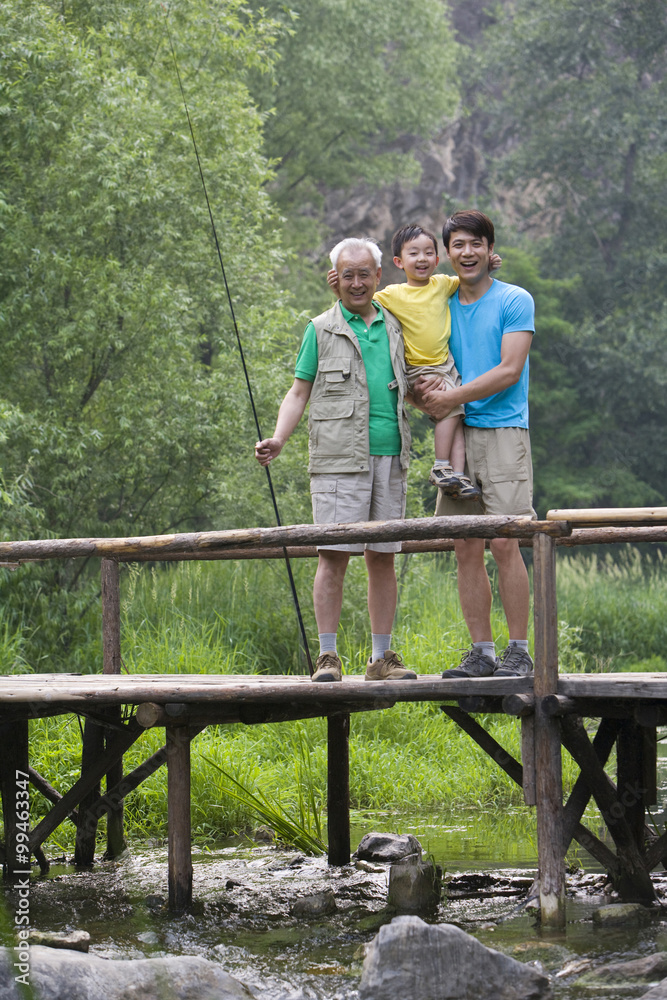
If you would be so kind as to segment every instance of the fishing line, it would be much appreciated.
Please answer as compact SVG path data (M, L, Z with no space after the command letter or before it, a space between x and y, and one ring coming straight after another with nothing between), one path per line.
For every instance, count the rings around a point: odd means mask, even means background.
M177 78L191 136L206 204L231 316L257 433L259 441L263 439L240 335L217 232L195 135L177 60L168 23L168 12L165 8L165 27ZM314 670L290 560L285 546L282 546L283 554L303 644L307 659L310 676L314 675ZM282 525L269 467L265 466L267 479L277 526Z

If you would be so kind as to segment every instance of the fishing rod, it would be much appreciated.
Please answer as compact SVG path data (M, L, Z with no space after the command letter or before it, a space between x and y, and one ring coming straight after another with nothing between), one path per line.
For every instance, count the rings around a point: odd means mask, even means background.
M195 154L208 213L233 325L256 429L259 441L263 440L259 419L255 403L230 289L228 282L221 249L196 139L187 101L168 23L168 10L162 5L165 12L164 23ZM310 677L315 673L289 556L284 545L282 549L303 645L306 655ZM269 468L266 465L265 469L277 526L282 526L278 505Z

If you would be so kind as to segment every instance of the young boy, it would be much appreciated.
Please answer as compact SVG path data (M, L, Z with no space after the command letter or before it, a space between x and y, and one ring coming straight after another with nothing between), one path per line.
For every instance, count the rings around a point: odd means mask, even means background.
M448 348L451 329L449 298L459 287L459 278L434 273L439 261L436 236L413 222L399 229L391 239L394 265L406 272L406 283L390 285L375 293L374 299L397 317L403 328L407 379L410 390L421 375L440 375L443 388L460 386L461 380ZM447 417L434 423L435 461L428 480L453 499L473 500L480 498L480 491L465 474L465 443L463 425L464 407L456 406ZM329 271L328 278L329 285L336 291L336 271ZM500 258L494 254L492 269L500 266Z

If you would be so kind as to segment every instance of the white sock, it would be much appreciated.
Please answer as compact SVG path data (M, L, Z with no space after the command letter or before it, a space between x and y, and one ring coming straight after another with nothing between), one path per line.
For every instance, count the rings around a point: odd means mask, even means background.
M515 640L513 639L509 641L509 645L517 647L526 652L528 652L528 639L522 640Z
M384 658L386 651L391 648L391 633L387 634L372 634L372 646L371 663L378 659Z
M451 466L449 459L437 459L437 457L434 461L434 468L450 468Z
M319 633L320 651L320 655L326 652L330 652L337 653L336 634L335 632L333 633Z
M494 641L485 641L481 642L472 643L474 648L479 648L485 656L495 660L496 656L495 645Z

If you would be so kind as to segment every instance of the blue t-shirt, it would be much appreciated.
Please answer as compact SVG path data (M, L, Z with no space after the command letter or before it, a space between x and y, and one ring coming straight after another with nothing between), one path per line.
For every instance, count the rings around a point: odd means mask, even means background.
M524 331L534 332L534 301L531 295L523 288L492 279L492 286L479 300L470 304L461 304L458 291L450 298L452 332L449 346L463 383L468 383L501 363L501 340L505 333ZM528 405L529 363L527 358L519 381L501 392L465 404L465 423L470 426L483 427L528 427Z

